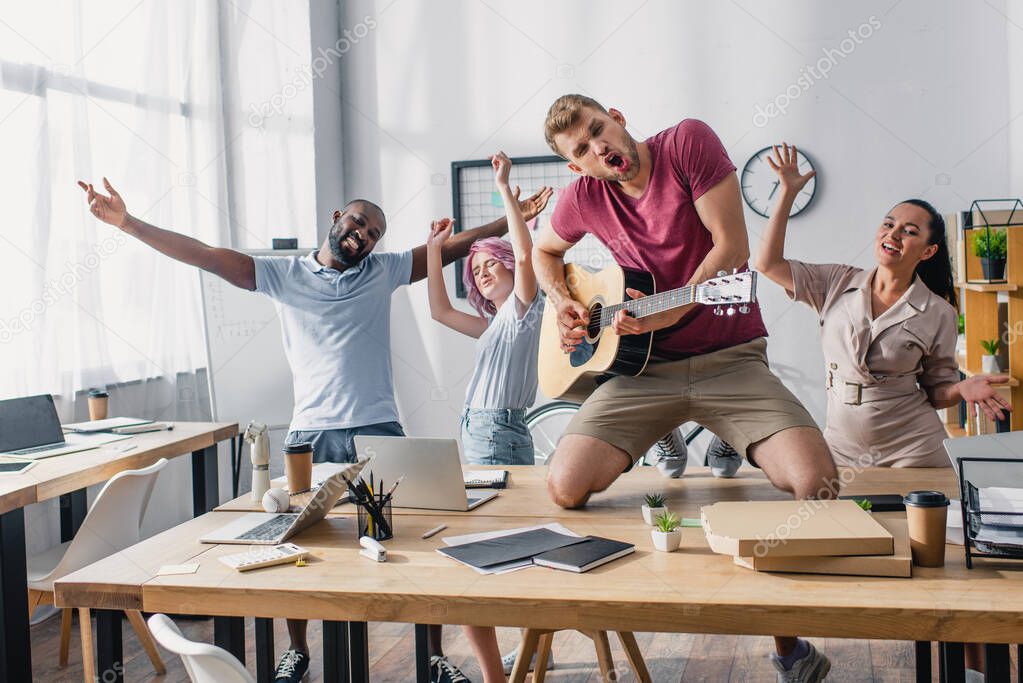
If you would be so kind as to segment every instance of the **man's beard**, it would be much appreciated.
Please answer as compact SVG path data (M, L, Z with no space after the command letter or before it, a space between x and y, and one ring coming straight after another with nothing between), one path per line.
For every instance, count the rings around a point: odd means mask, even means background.
M333 257L340 263L346 267L352 267L360 263L364 258L367 253L360 248L360 252L354 255L349 255L344 249L342 243L348 236L351 231L346 231L342 233L340 227L335 226L331 231L328 238L329 246Z

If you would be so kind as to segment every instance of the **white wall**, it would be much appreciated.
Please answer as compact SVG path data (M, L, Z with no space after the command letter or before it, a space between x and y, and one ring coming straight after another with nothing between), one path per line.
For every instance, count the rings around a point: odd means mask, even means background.
M511 155L548 154L541 132L546 108L560 94L581 91L625 112L632 134L639 140L690 116L704 119L717 131L737 167L761 147L781 139L798 143L819 165L819 191L813 207L790 225L789 254L805 260L871 263L871 236L889 206L906 197L923 197L945 212L966 208L973 198L1020 194L1019 180L1010 188L1008 35L1019 41L1018 26L1007 26L1004 1L985 4L924 0L846 3L792 2L754 3L577 1L496 3L475 1L419 2L345 2L342 28L373 18L376 25L342 62L346 194L378 200L389 214L386 248L397 251L423 242L431 218L451 214L450 162L505 150ZM394 301L392 347L399 404L407 431L413 434L455 435L472 353L472 341L434 324L429 317L424 283L399 292ZM823 363L810 310L790 304L778 288L767 282L761 290L773 366L822 423L824 418ZM753 113L782 94L830 48L850 52L836 58L830 73L791 101L786 113L757 128ZM747 210L752 250L756 252L764 220ZM859 44L845 38L864 24Z

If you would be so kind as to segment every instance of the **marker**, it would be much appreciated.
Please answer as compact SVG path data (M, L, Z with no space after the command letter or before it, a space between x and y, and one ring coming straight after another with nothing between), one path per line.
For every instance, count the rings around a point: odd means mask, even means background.
M441 524L436 527L424 533L421 537L423 539L427 539L447 528L447 524Z

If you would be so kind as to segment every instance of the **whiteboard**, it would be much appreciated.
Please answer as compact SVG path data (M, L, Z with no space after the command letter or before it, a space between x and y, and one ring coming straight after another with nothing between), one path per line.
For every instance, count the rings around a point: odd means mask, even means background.
M284 353L279 317L273 301L265 295L239 288L210 273L199 271L211 412L213 421L238 422L243 428L251 419L265 423L272 429L286 429L291 421L294 401L292 374ZM267 255L278 256L303 255L311 252L312 248L295 250L253 250L243 252L252 256Z

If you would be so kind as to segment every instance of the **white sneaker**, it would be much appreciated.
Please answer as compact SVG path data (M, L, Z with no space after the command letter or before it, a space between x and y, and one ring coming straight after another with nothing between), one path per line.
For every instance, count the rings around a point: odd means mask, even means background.
M505 674L510 676L516 660L518 651L514 650L502 657L502 662ZM554 664L553 653L550 653L548 657L546 670L554 670ZM534 671L536 660L536 653L534 653L528 671Z
M742 464L742 458L732 447L715 436L706 452L706 463L710 468L713 476L717 478L733 478Z
M827 657L816 650L812 643L807 642L808 650L807 654L794 662L790 670L785 670L777 654L771 652L771 661L777 672L777 683L819 683L824 680L831 668L831 664Z

